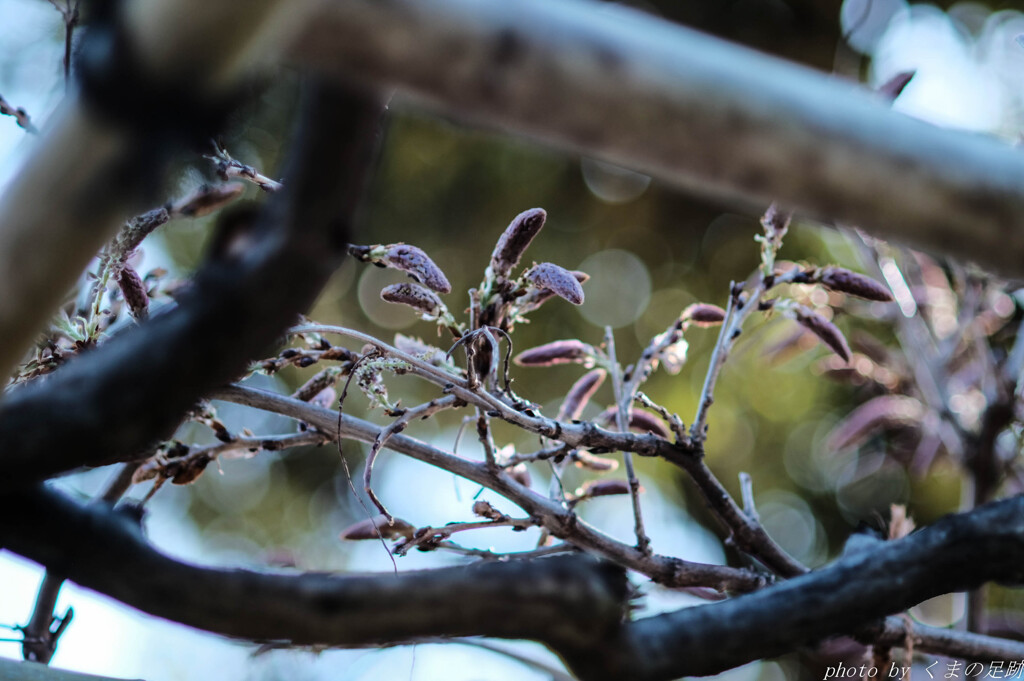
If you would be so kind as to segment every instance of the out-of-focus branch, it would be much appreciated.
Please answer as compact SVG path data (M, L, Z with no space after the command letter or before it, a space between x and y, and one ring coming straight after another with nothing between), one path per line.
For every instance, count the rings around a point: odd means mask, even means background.
M941 519L933 525L904 539L882 543L878 549L852 554L827 567L738 598L643 619L624 627L622 638L606 648L614 653L601 659L569 656L569 661L581 678L664 679L712 674L757 659L776 656L799 645L822 641L832 635L861 631L886 614L898 612L937 594L967 590L987 581L1019 584L1024 576L1024 497L1018 497ZM1009 653L1009 659L1018 659L1019 646L983 636L987 647L968 648L965 637L949 636L949 643L961 654L988 662Z
M7 681L129 681L115 678L89 675L66 671L31 662L18 662L0 658L0 677Z
M886 101L828 76L681 27L628 8L578 0L503 3L468 0L337 0L324 3L289 48L291 60L339 74L389 83L444 113L526 134L553 145L602 158L709 195L745 200L761 207L773 200L815 218L848 222L920 247L972 259L1008 274L1024 274L1019 252L1024 252L1024 155L1006 145L970 134L940 129L889 110Z
M582 556L556 557L533 561L488 562L470 567L369 576L340 576L321 573L286 575L248 571L204 568L182 563L156 552L144 539L137 525L125 515L94 507L81 507L57 492L40 487L0 498L0 506L5 514L17 510L35 520L0 529L0 545L54 569L64 569L76 583L104 593L151 614L229 636L257 641L288 641L293 644L367 645L394 642L422 636L483 635L506 638L528 638L580 645L605 638L624 617L627 591L626 577L620 569Z
M97 20L93 44L86 38L87 71L107 85L84 89L85 96L71 96L24 167L17 172L0 197L0 331L0 375L7 375L93 256L138 205L174 148L155 140L171 138L194 125L207 97L222 97L225 88L235 82L247 62L250 43L282 4L279 0L254 0L242 11L232 2L195 0L147 1L121 4L129 15L121 21L111 18L101 31ZM136 116L118 110L130 104L144 110ZM120 82L125 69L132 72L137 82ZM159 98L166 91L184 93L179 97ZM131 50L131 55L115 52L115 44ZM149 124L157 129L141 130Z
M828 567L734 599L633 621L626 620L627 583L620 569L579 556L485 564L410 573L352 577L323 574L284 575L197 567L161 555L145 541L135 520L104 507L78 505L60 493L39 486L0 498L0 512L26 519L0 527L0 545L94 589L154 615L237 638L305 644L355 646L402 642L420 637L480 635L541 641L563 656L574 673L584 680L629 679L657 681L686 676L714 674L755 659L776 656L836 635L870 632L892 636L882 618L937 595L972 588L988 580L1019 584L1024 577L1024 496L945 518L918 533L846 556ZM949 645L969 658L1016 657L1020 646L986 637L950 635Z
M257 220L236 216L251 232L251 245L241 252L228 252L215 257L201 270L189 291L180 297L176 308L124 333L62 367L44 382L26 386L10 394L0 411L0 458L5 471L0 487L8 488L71 468L126 460L170 433L184 414L202 394L240 375L295 318L310 305L343 256L349 228L374 151L382 105L373 97L329 87L315 87L308 99L286 191L278 193Z
M1024 642L977 634L967 631L934 627L915 623L911 627L903 617L891 616L886 619L881 633L872 632L871 643L899 647L905 646L909 637L915 651L974 661L989 662L996 660L1024 660Z

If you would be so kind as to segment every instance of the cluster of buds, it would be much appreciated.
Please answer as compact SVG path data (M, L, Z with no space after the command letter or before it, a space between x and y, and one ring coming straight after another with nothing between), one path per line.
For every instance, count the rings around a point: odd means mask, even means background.
M538 207L518 214L498 239L480 289L471 291L474 301L473 326L468 331L490 326L508 332L517 321L525 321L524 315L557 296L579 306L585 300L582 285L589 277L585 273L568 270L552 263L535 263L514 280L511 273L519 264L525 251L546 223L546 212ZM451 293L451 285L444 273L422 249L405 243L367 245L350 245L347 252L361 261L401 271L409 275L416 282L390 285L380 292L384 301L410 306L426 321L434 321L450 330L455 337L462 337L468 330L456 321L438 295Z
M538 308L553 297L558 296L577 306L585 301L582 286L590 277L582 272L568 270L552 263L535 263L516 279L511 279L512 271L520 262L526 250L546 223L546 212L540 208L534 208L519 214L513 219L498 240L479 290L482 304L482 323L501 327L508 332L518 322L524 322L526 314Z

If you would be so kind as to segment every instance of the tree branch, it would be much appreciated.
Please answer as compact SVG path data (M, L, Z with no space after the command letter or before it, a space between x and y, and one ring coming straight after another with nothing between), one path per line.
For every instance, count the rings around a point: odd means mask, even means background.
M694 675L708 675L758 659L772 657L833 635L854 633L887 614L899 612L936 595L973 588L989 580L1019 584L1024 575L1024 497L1015 497L962 514L945 517L931 526L904 539L883 543L878 549L852 554L825 568L731 600L683 610L640 620L624 628L622 639L607 648L619 653L619 660L598 659L583 653L568 658L581 677L607 678L666 679ZM997 647L975 649L987 662ZM1007 641L1003 652L1016 656L1020 648ZM964 645L957 652L970 652Z
M624 573L616 567L580 556L558 557L535 561L490 562L461 568L355 577L316 573L285 575L250 571L204 568L182 563L159 553L146 542L137 524L124 515L105 508L83 507L45 486L0 498L0 509L6 513L17 511L30 521L0 528L0 545L67 575L77 583L113 597L151 614L224 635L256 641L287 641L296 645L322 644L352 646L389 643L424 636L483 635L504 638L527 638L584 645L605 637L623 618L627 591Z
M387 448L428 464L433 465L491 489L514 502L528 513L543 519L544 526L552 535L570 541L577 546L641 573L664 585L678 587L697 585L732 591L749 591L763 585L763 578L748 570L691 562L656 554L645 554L636 548L617 541L598 531L559 503L536 493L517 482L505 471L459 457L402 434L394 434L387 440ZM346 415L339 420L338 412L266 391L236 385L215 390L211 397L270 411L304 421L328 436L350 438L372 444L384 429L367 421Z
M756 659L776 656L833 636L860 632L894 637L902 633L883 624L882 618L940 594L968 589L990 580L1018 584L1024 579L1024 497L1017 497L946 518L906 538L847 556L830 566L759 591L729 600L633 621L624 620L627 584L620 569L579 556L483 564L393 575L346 577L323 574L286 575L196 567L164 556L151 547L128 516L97 505L83 506L44 486L0 497L0 513L25 520L0 526L0 544L81 584L155 615L232 637L306 645L358 646L400 642L420 637L479 635L541 641L562 655L579 678L657 680L716 673ZM948 635L966 657L1017 657L1021 645L975 635Z
M90 44L88 36L83 54L98 78L117 79L126 68L139 83L117 83L130 93L70 98L52 122L26 165L13 178L0 198L0 288L6 292L0 299L0 375L7 376L93 256L139 204L175 148L166 142L196 122L193 117L206 104L205 97L223 96L224 89L234 83L246 61L243 57L253 37L261 32L280 0L254 0L242 13L231 3L178 0L159 3L134 3L119 25L112 19ZM135 120L111 120L110 114L127 102L147 110ZM116 58L113 47L115 37L132 49L131 60ZM190 95L164 100L150 95L175 88ZM95 105L101 99L106 107L101 114ZM96 93L86 86L82 94Z
M576 0L479 3L472 0L343 0L318 4L318 11L290 47L290 59L333 73L389 83L443 113L520 132L570 151L597 156L707 195L745 200L761 208L773 200L822 220L848 222L917 246L977 261L1008 274L1023 274L1024 231L1018 228L1024 209L1024 155L994 140L939 128L888 110L887 101L830 77L696 32L626 8Z
M309 96L286 191L278 192L253 226L236 216L251 231L253 243L242 253L216 255L198 274L190 291L182 296L176 308L124 333L67 364L45 380L10 393L0 411L0 451L5 473L0 489L11 487L83 465L97 465L130 458L150 444L169 435L198 398L216 386L237 377L312 302L343 256L348 232L373 154L382 105L375 99L343 90L319 87Z

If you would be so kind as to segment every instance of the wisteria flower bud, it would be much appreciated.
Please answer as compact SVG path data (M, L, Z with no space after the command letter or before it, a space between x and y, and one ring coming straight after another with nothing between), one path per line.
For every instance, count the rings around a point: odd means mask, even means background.
M534 238L544 226L546 218L546 212L540 208L533 208L521 213L514 218L499 239L492 254L490 267L492 272L495 276L503 278L508 276L511 271L519 262L522 256Z
M138 272L129 266L125 265L117 271L116 280L125 301L133 317L137 319L144 319L148 313L148 293L144 283Z
M350 253L365 260L370 260L385 266L405 272L422 284L432 290L441 293L446 294L451 292L451 285L443 272L429 257L423 250L417 247L402 243L373 247L368 250L364 247L350 247Z
M595 350L592 346L576 339L555 341L526 350L514 358L516 365L525 366L539 367L573 363L588 363L593 361Z
M602 369L593 369L575 382L568 392L558 411L557 419L561 421L568 420L575 420L580 418L585 407L604 381L606 376L606 371Z
M579 468L583 468L598 472L608 472L617 470L618 466L618 461L608 458L603 457L584 451L578 451L574 456L575 465Z
M581 285L572 272L552 263L541 263L535 265L523 275L523 280L538 289L548 290L576 305L582 304L584 300L584 293Z
M411 538L415 530L413 525L399 518L392 518L390 524L388 517L383 514L379 514L370 518L364 519L345 528L340 534L340 538L344 540L375 540L382 536L386 539L392 539L400 537Z
M715 305L706 303L695 303L684 309L681 317L684 321L688 321L699 327L711 327L721 324L725 318L725 310Z
M884 395L874 398L856 408L837 424L826 439L826 447L833 452L853 447L865 441L876 431L886 428L918 425L924 417L926 410L920 402L912 397L893 395Z
M555 296L554 292L548 289L530 288L525 295L519 298L516 303L521 312L528 312L536 309ZM590 279L590 275L581 271L571 271L572 275L581 285L585 283Z
M844 336L837 326L815 311L802 305L798 305L794 309L796 321L814 334L824 343L846 362L850 362L851 351Z
M228 182L223 184L213 185L202 185L192 192L176 201L170 205L170 214L196 218L202 217L217 211L241 196L245 188L241 182Z
M425 287L411 283L398 283L386 287L382 290L380 295L383 301L410 306L425 316L432 317L437 317L445 307L437 295Z
M822 269L817 277L819 282L828 289L875 301L888 302L893 300L892 294L887 287L867 276L841 267L830 266Z
M629 412L629 422L628 426L632 430L643 432L648 432L663 438L668 439L672 436L668 429L662 421L648 412L637 409L631 409ZM617 410L615 407L610 407L600 415L599 420L606 424L611 424L616 422Z
M761 223L767 233L780 238L785 235L787 231L793 216L793 211L782 208L777 204L773 202L769 207L761 219Z
M591 480L586 482L576 490L575 497L579 499L618 495L627 495L631 492L627 480L617 479L601 479L599 480Z

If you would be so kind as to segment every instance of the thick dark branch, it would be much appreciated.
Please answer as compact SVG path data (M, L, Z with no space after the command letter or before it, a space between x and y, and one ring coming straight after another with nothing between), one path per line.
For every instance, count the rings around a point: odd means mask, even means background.
M872 631L870 642L895 647L905 647L909 639L915 651L924 652L973 661L988 662L995 660L1024 660L1024 642L977 634L972 632L952 629L946 629L918 624L911 625L903 617L891 616L886 619L883 630L879 633Z
M41 381L12 393L0 409L0 452L5 472L0 487L10 487L84 465L97 465L129 458L159 438L168 437L188 409L207 391L237 376L310 305L343 256L349 228L374 150L382 107L376 98L318 86L311 92L290 169L288 189L276 195L248 233L255 242L242 252L218 255L200 271L189 293L181 298L178 308L125 332Z
M580 678L656 680L716 673L756 659L776 656L841 633L880 636L898 645L901 632L882 618L940 594L968 589L990 580L1019 584L1024 576L1024 498L1019 497L946 518L909 537L848 556L826 568L732 600L686 609L632 622L624 621L626 594L624 575L616 568L579 556L499 563L393 575L346 577L323 574L286 575L195 567L164 556L147 544L134 520L100 505L82 506L49 489L39 487L0 498L0 513L23 521L0 526L0 545L96 590L155 615L229 636L252 640L345 646L393 643L418 637L476 635L537 640L560 652ZM950 632L947 645L966 657L1019 657L1020 645L975 635L971 641ZM933 629L918 638L942 639Z
M622 651L621 659L610 666L631 679L667 679L685 675L708 675L760 658L772 657L833 635L854 633L874 623L881 628L883 616L896 613L939 594L971 589L990 580L1018 584L1024 579L1024 497L1017 497L946 518L904 539L883 544L877 549L852 554L828 567L736 599L641 620L625 628L622 642L611 649ZM589 659L583 654L577 666L583 676L591 675Z
M339 0L317 5L319 11L290 49L293 60L337 72L391 83L443 112L525 133L553 145L601 157L706 194L741 198L763 208L773 199L824 220L838 220L1019 275L1023 273L1024 231L1019 228L1024 209L1024 155L995 141L941 129L891 111L886 102L835 78L724 42L633 10L593 2L532 0L513 3L466 0Z
M160 142L190 129L193 115L206 109L208 95L223 96L224 90L235 85L242 69L251 64L251 43L255 36L271 33L273 13L285 4L280 0L252 0L241 13L233 4L195 0L172 0L131 6L117 33L134 48L130 59L116 59L110 34L86 41L79 65L92 64L94 74L114 79L114 101L106 101L107 115L128 105L146 110L134 120L110 120L91 107L106 97L92 98L88 106L80 94L72 95L50 121L31 158L0 194L0 288L5 292L0 301L0 374L6 377L94 255L144 197L174 149ZM166 90L178 84L180 97L166 99L156 106L149 96ZM91 31L103 24L98 15L107 14L116 3L106 3L96 8ZM127 69L139 76L134 84L112 76L113 69Z
M0 513L25 520L0 527L0 545L66 575L77 583L113 597L145 612L220 634L255 641L283 641L295 644L363 645L382 644L426 636L482 635L505 638L527 638L555 645L585 646L608 637L624 617L627 591L624 573L618 568L583 556L557 557L537 561L487 562L467 567L371 576L339 576L323 573L291 575L196 567L164 556L147 543L137 524L126 515L98 506L80 506L63 495L41 486L25 492L0 497Z

